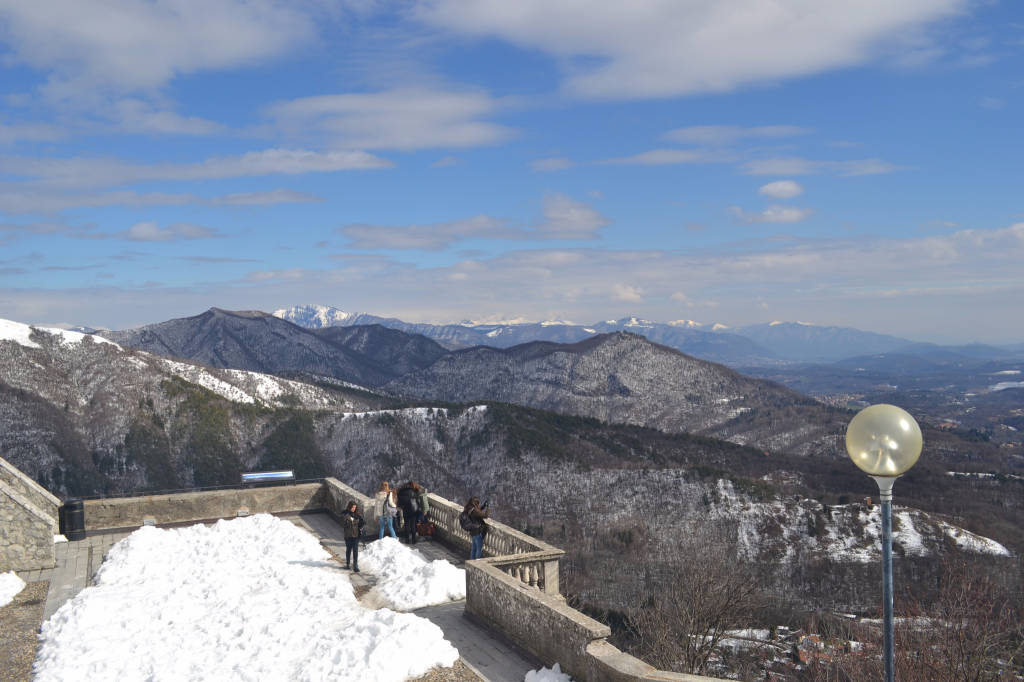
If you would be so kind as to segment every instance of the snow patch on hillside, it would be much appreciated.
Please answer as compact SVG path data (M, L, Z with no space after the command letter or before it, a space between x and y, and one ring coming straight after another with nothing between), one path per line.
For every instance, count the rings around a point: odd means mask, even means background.
M1001 544L991 539L980 536L945 522L940 522L940 526L947 536L954 540L958 547L964 550L977 553L1008 557L1012 556L1010 550Z
M9 340L29 348L40 348L39 344L31 340L32 331L40 331L58 337L61 343L68 344L79 344L87 335L93 342L109 344L119 349L119 345L102 337L57 328L37 327L0 318L0 341Z
M234 386L214 376L207 371L199 367L171 360L163 359L162 363L169 371L187 381L203 387L233 402L252 404L256 402L255 398Z
M737 524L737 539L743 556L752 560L768 548L774 560L784 563L795 560L797 552L810 552L837 562L866 563L879 561L881 553L881 507L875 504L870 510L859 504L825 506L813 500L774 500L766 502L751 501L746 495L737 492L730 481L720 479L713 490L715 501L712 511L713 518L734 520ZM997 556L1011 556L1011 552L1002 544L942 521L916 509L902 509L894 512L893 542L905 556L930 557L941 545L943 536L951 537L962 551Z

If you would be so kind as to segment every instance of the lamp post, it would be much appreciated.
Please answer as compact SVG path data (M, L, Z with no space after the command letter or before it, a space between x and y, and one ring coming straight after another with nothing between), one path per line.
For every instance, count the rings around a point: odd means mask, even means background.
M851 420L846 433L846 449L853 462L876 481L880 490L882 530L883 596L884 631L883 636L885 676L886 682L894 682L892 542L892 488L896 479L915 464L921 453L923 442L919 426L910 414L898 407L886 404L876 404L863 409Z

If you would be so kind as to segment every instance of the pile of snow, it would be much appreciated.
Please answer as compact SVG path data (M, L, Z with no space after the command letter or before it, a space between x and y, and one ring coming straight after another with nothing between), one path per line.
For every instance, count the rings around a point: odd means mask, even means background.
M25 586L24 581L12 571L0 574L0 607L6 606L17 596Z
M533 670L526 673L524 682L572 682L571 677L567 674L561 672L560 664L556 662L552 668L542 668L538 670Z
M408 611L427 606L465 599L466 593L465 571L443 560L428 561L418 552L400 543L397 539L386 537L370 544L361 554L363 569L379 577L374 590L394 609Z
M36 681L173 679L177 680L364 681L396 682L422 675L435 666L451 667L459 655L437 626L424 619L386 609L367 610L356 601L347 575L309 533L271 515L260 515L179 529L141 528L114 546L97 574L96 583L65 604L42 626L40 647L35 666Z

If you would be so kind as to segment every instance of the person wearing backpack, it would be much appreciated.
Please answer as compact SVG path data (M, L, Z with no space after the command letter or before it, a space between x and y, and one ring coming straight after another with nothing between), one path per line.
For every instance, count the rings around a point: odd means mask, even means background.
M364 524L364 519L358 512L356 501L349 501L341 518L341 524L344 532L346 547L346 557L345 568L348 569L351 565L353 572L360 572L358 566L358 545Z
M398 504L402 511L403 521L402 534L405 535L409 544L415 544L416 540L416 522L419 509L419 504L418 495L413 481L409 481L400 487L397 494Z
M426 522L429 511L429 504L428 491L423 485L417 485L416 487L418 496L419 506L419 511L418 522Z
M394 492L390 490L388 481L383 481L380 488L375 496L375 509L378 513L379 525L379 532L378 539L383 539L385 527L392 538L397 538L394 526L394 520L398 510Z
M485 521L489 516L488 503L486 502L481 507L479 497L470 498L459 517L460 525L471 535L471 549L470 560L482 558L484 539L487 529L487 525Z

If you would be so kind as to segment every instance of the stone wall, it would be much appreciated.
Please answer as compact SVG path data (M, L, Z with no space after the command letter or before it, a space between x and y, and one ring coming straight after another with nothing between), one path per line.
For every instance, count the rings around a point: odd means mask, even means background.
M53 567L55 563L54 537L58 532L58 512L60 501L4 459L0 458L0 573L15 570L30 570Z
M504 572L491 563L508 557L466 562L467 591L466 614L494 629L549 666L557 662L571 677L592 682L710 682L713 678L661 671L628 654L622 652L606 641L611 634L609 627L568 606L562 597L545 593Z
M323 482L323 506L337 521L345 510L348 501L355 501L367 525L367 534L370 528L377 529L377 521L373 508L373 498L359 492L335 478L326 478Z
M272 513L325 510L325 485L313 483L254 488L194 492L124 498L108 498L84 501L85 531L139 527L146 523L167 524L232 518L259 513Z
M5 485L21 494L25 498L29 500L37 509L54 518L58 519L58 511L61 504L60 500L25 474L4 459L0 457L0 487Z

